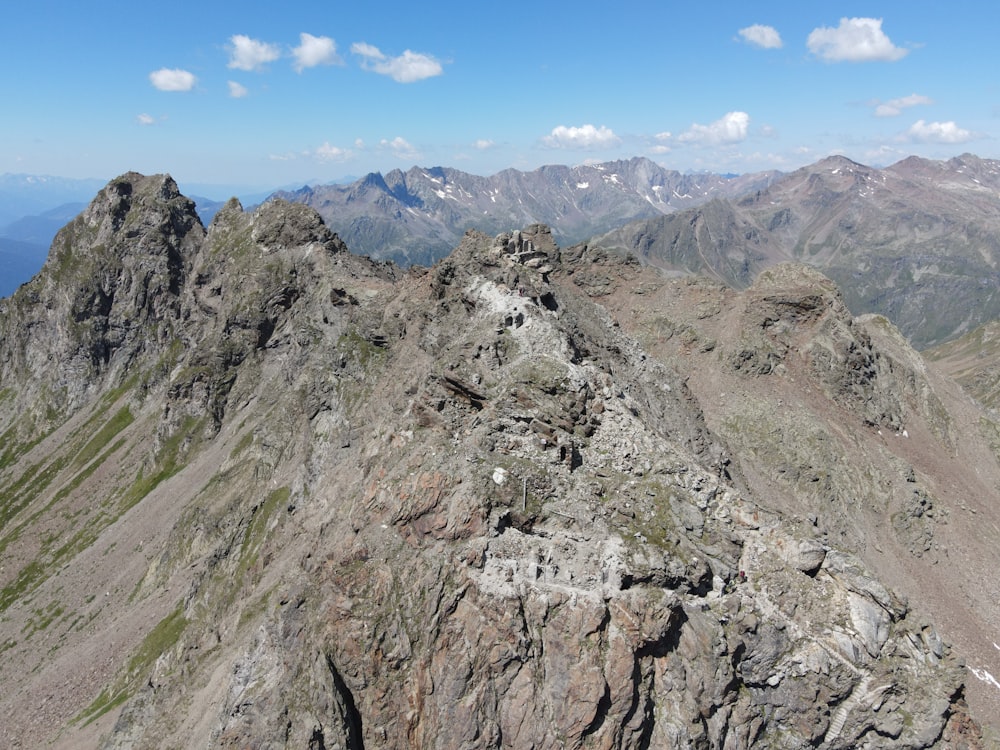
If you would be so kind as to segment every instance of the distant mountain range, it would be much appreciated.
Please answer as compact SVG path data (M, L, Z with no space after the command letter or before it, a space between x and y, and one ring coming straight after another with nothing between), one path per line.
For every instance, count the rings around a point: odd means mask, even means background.
M41 215L60 205L71 203L85 205L107 181L103 179L76 179L48 176L4 173L0 175L0 229L26 216Z
M631 221L693 206L717 196L736 196L764 187L781 173L771 172L750 175L684 174L663 168L644 158L586 166L548 166L529 172L509 169L487 178L443 167L394 170L384 176L374 172L352 182L309 186L294 190L278 190L272 195L311 206L357 252L407 265L432 263L448 254L470 227L490 233L538 222L549 225L562 243L578 242ZM38 271L57 230L77 214L104 182L96 180L70 180L56 177L0 174L0 237L23 243L11 248L9 265L0 257L0 296L6 296ZM203 223L208 225L229 195L210 198L192 195ZM261 192L239 196L249 207L267 199L270 194Z
M637 219L656 217L700 204L716 197L734 197L764 189L781 174L773 171L733 177L716 174L685 174L664 168L645 158L571 167L552 164L529 172L508 169L486 178L443 167L394 170L385 175L374 172L348 185L322 185L275 193L279 197L313 207L353 251L406 264L429 265L448 254L469 228L492 234L533 223L547 224L560 244L571 244Z
M911 157L882 170L833 156L788 174L771 171L747 175L683 174L642 158L573 167L553 165L526 172L509 169L485 178L442 166L370 174L351 183L308 186L270 196L312 207L354 252L407 265L430 265L449 254L469 228L493 235L535 222L550 226L555 240L565 247L581 241L634 255L671 272L711 275L739 289L747 287L762 270L782 261L804 261L838 283L853 314L877 312L891 319L918 349L939 344L1000 316L1000 163L967 154L942 162ZM0 228L0 235L21 243L0 245L0 295L7 295L39 268L49 242L37 239L68 220L79 204L71 203ZM82 189L81 182L7 175L0 178L0 190L22 190L21 199ZM198 213L206 227L223 203L197 197Z
M737 288L746 288L761 270L783 261L800 261L815 267L839 284L853 313L878 312L890 318L919 349L936 344L1000 316L1000 162L966 154L942 163L911 157L883 169L864 166L842 157L831 157L781 177L739 199L719 198L697 207L629 224L594 240L602 246L635 253L648 262L668 270L712 275Z

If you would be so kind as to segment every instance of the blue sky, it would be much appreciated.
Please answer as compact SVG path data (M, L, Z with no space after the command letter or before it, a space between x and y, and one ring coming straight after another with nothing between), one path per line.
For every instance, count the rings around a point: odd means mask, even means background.
M444 165L479 174L645 155L671 169L735 172L796 168L836 152L876 166L913 154L942 159L966 152L1000 158L1000 46L995 43L1000 4L964 3L843 2L586 2L418 3L274 2L55 2L36 0L3 8L0 26L0 172L109 178L128 170L170 173L181 183L269 187L328 181L378 170Z

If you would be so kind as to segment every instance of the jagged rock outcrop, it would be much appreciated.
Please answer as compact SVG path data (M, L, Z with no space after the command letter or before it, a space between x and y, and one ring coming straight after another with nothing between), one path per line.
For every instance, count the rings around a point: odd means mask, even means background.
M832 284L791 269L770 275L744 296L698 281L669 282L649 268L578 245L563 251L540 224L494 237L469 232L451 256L431 268L405 271L350 254L309 210L277 201L249 214L230 201L207 229L173 218L168 226L189 228L165 234L161 217L184 207L165 179L129 175L110 185L86 213L97 226L121 222L100 244L118 247L121 268L140 262L126 257L130 241L142 257L179 257L177 283L137 306L129 334L74 380L45 380L55 399L44 423L16 416L36 395L22 380L49 344L3 344L0 597L4 713L22 718L0 731L7 746L125 747L977 747L981 738L963 700L967 672L923 614L874 574L865 535L851 532L856 509L838 478L837 458L793 452L803 434L846 429L837 420L855 419L867 442L880 430L907 430L939 441L955 438L935 387L903 349L849 316ZM883 452L844 480L860 488L865 470L873 496L905 487L943 508L949 496L915 459L916 469L892 485L901 458ZM4 331L46 318L60 334L74 322L48 308L38 289L56 289L63 264L57 257L0 314ZM798 432L766 440L775 427L764 418L770 390L747 396L754 386L793 377L818 400L804 402ZM726 423L714 377L739 385L752 428ZM130 211L117 210L114 195L144 195L153 205L134 217L142 233L127 239ZM825 404L829 421L821 425L806 406ZM823 523L801 517L822 502Z

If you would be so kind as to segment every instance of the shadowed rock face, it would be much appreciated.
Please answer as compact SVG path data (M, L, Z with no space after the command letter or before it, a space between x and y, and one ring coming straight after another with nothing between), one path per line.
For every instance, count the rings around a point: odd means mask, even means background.
M430 269L401 270L350 254L310 210L278 201L250 213L230 201L205 231L169 179L127 175L112 183L66 231L41 275L3 304L0 325L5 332L43 329L46 336L3 337L0 464L2 500L0 621L2 709L15 719L0 730L7 746L194 747L858 747L976 747L980 737L963 698L966 673L925 615L936 604L898 595L937 554L941 532L925 504L871 536L859 530L875 512L854 504L889 492L888 512L921 491L939 511L953 500L925 465L882 448L878 431L904 431L944 446L958 440L947 383L932 381L898 334L851 318L832 283L800 268L779 268L741 295L703 281L676 281L584 245L561 250L541 224L491 237L469 232L451 255ZM69 277L96 290L87 321L127 321L122 334L109 322L78 329ZM889 545L897 526L905 569L887 586L874 548ZM869 447L869 463L839 475L838 440ZM67 341L102 342L101 357L85 359ZM57 373L39 363L63 356L85 363ZM788 413L772 403L800 391L811 395ZM94 257L93 276L70 262Z

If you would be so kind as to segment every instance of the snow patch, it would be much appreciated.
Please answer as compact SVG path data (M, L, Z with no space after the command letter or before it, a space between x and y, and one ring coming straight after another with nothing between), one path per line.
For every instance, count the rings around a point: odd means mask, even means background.
M976 678L993 686L1000 690L1000 682L988 671L984 669L980 669L970 666L968 668Z
M589 188L589 182L581 182L576 184L576 188L579 189L585 189Z

